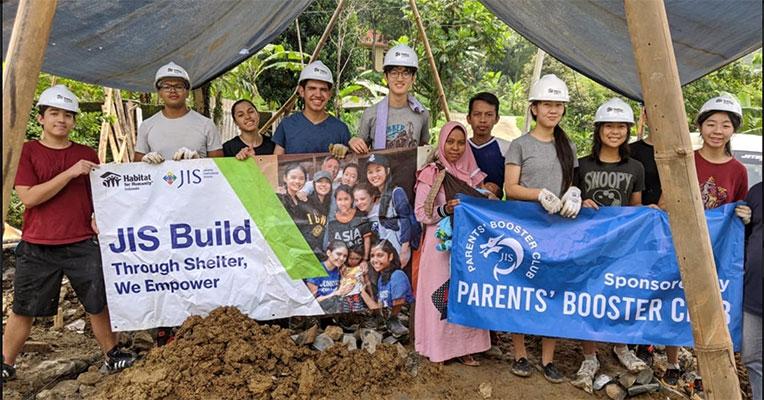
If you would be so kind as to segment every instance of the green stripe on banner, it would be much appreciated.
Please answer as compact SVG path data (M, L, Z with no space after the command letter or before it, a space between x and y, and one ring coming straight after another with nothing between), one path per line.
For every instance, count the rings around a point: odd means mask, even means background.
M283 205L281 201L274 192L270 184L253 159L242 161L232 158L214 158L215 163L234 191L288 274L293 279L301 279L326 276L326 272Z

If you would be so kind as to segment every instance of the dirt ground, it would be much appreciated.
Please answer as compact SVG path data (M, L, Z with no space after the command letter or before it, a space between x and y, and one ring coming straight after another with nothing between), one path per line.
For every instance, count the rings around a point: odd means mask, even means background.
M105 375L97 371L104 359L87 325L83 330L53 330L51 318L36 320L30 341L45 344L44 349L22 354L17 361L19 378L3 385L3 399L206 399L382 399L403 400L426 399L548 399L552 400L607 399L604 390L588 394L567 382L555 385L547 382L539 371L526 379L512 375L509 368L512 351L510 335L500 334L496 343L502 351L502 356L478 356L481 366L471 367L457 363L433 364L413 353L413 344L399 345L380 344L373 354L361 349L351 351L339 344L321 352L304 345L299 347L291 337L295 332L274 325L260 324L246 317L234 308L219 308L205 318L193 317L186 321L177 333L175 341L162 348L151 348L151 339L147 331L123 336L123 341L139 351L142 358L136 365L120 373ZM573 378L583 358L579 342L560 340L557 347L556 364L565 377ZM615 376L623 371L607 345L599 345L600 372ZM66 326L77 320L86 320L74 294L69 290L64 297ZM5 273L12 266L4 256L3 305L5 322L13 288ZM663 391L629 398L640 400L685 399L678 393ZM540 340L529 336L527 343L531 363L537 366L540 358ZM748 384L743 367L739 373L745 399L749 397ZM657 362L656 375L663 372ZM694 363L690 352L687 363Z

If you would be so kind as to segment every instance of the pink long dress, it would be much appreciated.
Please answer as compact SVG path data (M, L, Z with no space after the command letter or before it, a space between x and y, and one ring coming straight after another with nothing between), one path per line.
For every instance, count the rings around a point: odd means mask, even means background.
M441 315L432 302L432 294L450 278L450 252L440 252L435 249L437 241L435 234L440 217L435 209L432 217L428 216L424 210L424 204L431 186L419 181L417 186L415 206L415 213L418 220L424 224L426 228L419 268L417 287L417 299L415 305L415 350L420 354L428 358L432 362L442 362L453 358L486 351L490 348L490 336L488 330L471 328L460 325L449 323L445 319L441 320ZM436 198L434 209L445 203L445 194L442 186Z

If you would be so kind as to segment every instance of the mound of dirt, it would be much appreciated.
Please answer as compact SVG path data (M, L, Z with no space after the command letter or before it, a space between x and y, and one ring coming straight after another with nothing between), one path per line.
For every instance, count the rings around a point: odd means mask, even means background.
M290 337L290 331L277 326L260 325L232 306L215 309L206 317L191 317L181 326L173 342L161 348L152 349L145 359L119 374L103 380L98 386L97 399L205 399L244 398L260 399L311 398L349 399L371 394L384 395L389 387L404 384L412 378L405 372L406 357L393 346L382 343L372 355L364 350L348 351L346 347L337 345L323 352L297 346Z

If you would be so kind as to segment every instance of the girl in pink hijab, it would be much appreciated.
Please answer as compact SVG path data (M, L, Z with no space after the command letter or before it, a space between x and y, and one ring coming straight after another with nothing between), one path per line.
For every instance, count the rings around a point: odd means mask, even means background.
M436 250L437 239L434 234L441 219L453 214L454 208L458 203L457 199L446 200L446 185L441 183L451 178L444 179L444 171L451 175L457 186L463 185L466 191L482 188L482 184L486 174L479 169L470 148L467 144L466 129L459 122L449 122L440 131L438 149L428 164L418 171L417 175L415 209L417 220L424 224L426 228L418 274L415 316L415 350L435 363L455 359L469 366L476 366L480 363L474 359L473 354L486 351L490 348L489 330L476 329L448 323L434 304L432 299L435 292L441 290L450 277L450 253Z

